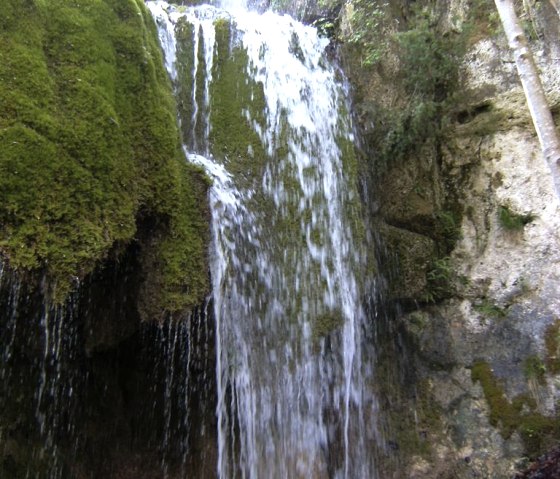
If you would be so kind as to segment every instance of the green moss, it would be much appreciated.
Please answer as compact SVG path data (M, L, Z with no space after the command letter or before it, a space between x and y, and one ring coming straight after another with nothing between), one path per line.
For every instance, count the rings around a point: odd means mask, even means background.
M235 25L229 18L215 20L215 46L209 90L210 105L206 112L201 111L204 107L200 86L205 83L206 67L200 41L198 52L193 52L194 36L198 34L186 21L179 24L178 49L178 65L179 107L185 139L198 151L208 150L216 161L224 165L239 190L250 192L250 198L245 205L259 223L262 236L254 239L269 248L266 253L284 264L286 278L293 278L300 273L297 258L309 242L319 246L327 242L329 233L320 220L313 222L313 213L324 211L325 197L318 192L313 198L306 198L300 181L298 169L289 158L291 142L305 141L307 132L302 129L294 130L288 123L288 112L280 111L273 131L268 132L275 135L271 140L273 147L270 152L259 135L258 130L267 131L267 107L263 85L250 71L252 67L248 54L239 38ZM361 207L356 184L345 190L344 214L350 219L356 243L361 243L364 227L359 214ZM337 139L344 174L357 181L357 160L352 142L341 135ZM195 130L203 119L210 122L208 145L197 144L190 140L204 136ZM321 181L321 172L317 167L306 168L305 175L310 182ZM323 272L314 270L319 264L309 265L309 273L320 279ZM295 306L288 316L301 319L303 312ZM299 50L297 37L292 37L291 48L296 54ZM271 183L270 188L262 186L265 171ZM280 202L271 191L272 188L282 192ZM198 60L196 80L192 78L195 60ZM192 109L193 88L198 109ZM345 111L341 111L339 122L346 121ZM320 326L315 332L333 328ZM269 234L275 237L273 244L268 239ZM289 300L298 303L295 297ZM324 311L314 311L320 315Z
M491 425L499 428L503 437L507 439L518 428L519 410L510 403L506 397L503 388L496 379L488 363L482 362L478 362L473 365L471 372L471 377L474 383L479 381L481 385L486 399L490 407L490 413L489 420Z
M500 225L505 229L511 231L518 231L523 229L526 225L534 220L536 216L532 214L521 215L513 212L506 206L500 206L498 209L498 217Z
M507 439L517 430L523 440L526 454L531 457L535 457L547 450L555 443L560 433L560 418L555 416L547 417L535 411L536 403L525 395L518 396L510 402L506 397L503 387L495 376L488 363L481 361L474 363L471 372L472 382L480 382L490 410L489 420L491 425L498 428L502 436Z
M138 212L159 217L164 228L160 261L163 293L161 308L178 310L201 299L199 287L191 289L197 293L179 299L166 290L176 290L176 283L202 283L200 265L205 261L204 185L197 170L185 165L181 154L170 87L162 62L154 25L141 0L85 0L78 5L59 0L25 3L9 0L4 2L3 10L19 12L6 16L0 36L0 252L18 270L45 272L52 285L54 298L61 301L70 289L73 276L84 277L117 244L126 244L135 237ZM180 273L173 266L177 263L197 265ZM174 241L178 250L172 255L167 252Z
M340 312L329 311L315 318L312 324L312 335L314 342L328 335L335 330L343 325L344 321L342 316Z
M194 62L194 52L192 46L195 40L194 26L186 21L184 17L181 17L176 26L175 30L178 47L176 53L176 64L178 79L175 86L175 94L177 99L178 109L181 118L182 138L184 143L188 146L191 151L194 151L194 131L195 125L192 120L194 112L193 94L194 88L194 79L192 74L192 70ZM198 105L201 99L197 97ZM188 45L188 47L182 48L183 45Z
M364 170L369 166L364 162L360 162L356 153L356 149L354 143L350 139L341 136L336 140L341 153L342 166L345 176L355 182L353 193L348 196L344 204L345 208L344 216L349 220L349 224L352 231L352 235L355 245L366 243L366 227L363 220L363 209L362 200L357 193L357 182L359 178L362 178L369 173ZM347 118L351 116L343 104L339 105L341 114L341 118ZM342 126L341 131L346 130Z
M560 374L560 319L556 319L552 324L548 326L544 336L546 353L545 362L547 370L552 374Z
M239 43L234 41L235 29L228 20L220 19L215 22L216 41L217 46L213 66L213 80L210 93L211 101L211 119L210 148L215 157L225 163L229 171L238 179L244 179L248 182L260 181L267 156L261 141L252 124L254 121L264 129L266 125L266 104L264 96L263 85L247 78L247 73L249 59L247 53Z
M546 368L544 363L538 356L535 355L525 358L523 370L526 378L529 379L535 379L538 383L542 385L546 385L546 377L545 379Z
M507 313L507 310L498 306L485 298L479 303L474 305L473 308L478 312L483 315L487 317L494 318L498 319L506 317Z
M442 424L441 420L443 411L439 405L434 401L432 384L427 380L423 380L418 383L416 390L417 392L418 423L420 427L428 430L435 431L441 429Z
M391 430L402 453L409 457L415 455L419 455L427 459L431 458L433 452L432 447L432 440L441 434L443 426L442 420L443 412L441 408L434 399L433 394L433 388L431 383L425 379L418 382L415 387L415 395L413 403L408 411L397 411L389 408Z

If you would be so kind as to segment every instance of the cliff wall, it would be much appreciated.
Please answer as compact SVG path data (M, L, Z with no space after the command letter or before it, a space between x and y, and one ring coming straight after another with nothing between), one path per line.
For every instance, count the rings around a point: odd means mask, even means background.
M366 10L360 1L345 3L336 21L343 44L342 54L356 91L356 115L362 131L365 170L372 178L366 198L372 209L388 280L385 303L392 312L378 322L380 395L384 404L387 445L384 477L430 478L441 477L509 477L555 444L560 432L558 409L560 378L558 365L560 318L560 211L511 56L493 6L475 2L442 2L408 6L391 2ZM526 5L520 14L554 114L560 109L558 13L550 1ZM365 27L368 23L377 25L373 32Z

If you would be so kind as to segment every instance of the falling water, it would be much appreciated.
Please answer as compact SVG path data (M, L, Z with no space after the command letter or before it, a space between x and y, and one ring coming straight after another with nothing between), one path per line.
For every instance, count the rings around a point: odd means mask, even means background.
M211 336L208 326L207 304L203 308L196 310L185 321L168 320L159 325L156 331L155 345L153 331L151 327L145 331L145 344L150 352L156 359L153 375L156 377L163 373L163 386L161 395L154 391L154 403L152 411L156 413L159 405L163 404L163 412L162 436L160 445L161 453L161 470L164 478L173 477L189 477L192 472L191 455L192 444L203 441L208 437L212 436L212 432L204 430L208 426L201 420L199 427L194 426L198 419L193 414L193 407L197 415L203 415L204 406L200 403L213 404L211 397L213 388L206 388L209 379L204 376L209 369L207 362L210 358L209 343ZM207 459L205 450L196 454L199 470L203 470ZM198 449L205 449L198 444ZM180 462L180 473L177 466ZM169 470L175 466L174 472Z
M81 381L76 359L77 324L75 315L76 297L72 294L65 306L54 305L46 298L29 288L0 262L0 310L5 311L0 338L0 349L2 353L0 363L0 407L3 413L0 429L0 444L10 444L13 437L23 433L29 442L25 455L26 471L19 471L27 477L35 477L37 470L48 471L48 477L55 479L65 477L68 473L67 465L61 460L61 449L74 453L80 445L75 429L75 421L77 406L76 389L80 389ZM27 430L31 426L23 421L21 417L33 417L37 423L34 431ZM13 424L19 424L20 430L13 430Z
M214 181L210 194L213 232L211 267L216 335L219 457L217 466L219 477L284 478L308 477L375 478L376 405L373 390L372 352L366 337L369 330L362 302L368 286L360 205L355 183L356 159L352 149L353 137L344 78L326 57L327 40L319 37L315 29L269 11L262 15L229 5L228 11L209 6L175 8L163 1L146 2L157 22L166 65L176 90L186 153L190 161L202 165Z
M207 471L215 471L215 394L214 378L206 375L214 369L214 334L208 319L208 305L195 309L184 321L168 320L160 324L146 323L120 337L111 327L126 327L128 303L123 300L129 285L121 272L112 279L104 275L89 279L62 305L54 305L39 288L22 280L0 261L0 426L0 478L22 478L124 477L124 471L147 469L146 477L178 478L191 476L208 477ZM107 303L99 300L109 289L115 289L116 304L111 294ZM136 451L148 451L154 455L144 459ZM120 341L116 348L103 341L115 339ZM113 443L118 444L118 450L113 454ZM114 281L123 282L120 291Z

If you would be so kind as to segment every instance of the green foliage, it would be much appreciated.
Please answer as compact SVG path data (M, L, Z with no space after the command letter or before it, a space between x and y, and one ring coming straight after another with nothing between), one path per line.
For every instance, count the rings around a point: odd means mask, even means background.
M314 17L319 16L317 26L320 24L325 25L329 21L334 22L335 15L333 15L334 12L340 10L343 0L318 0L314 2L302 2L298 0L267 0L269 8L277 12L288 14L295 18L307 20Z
M545 344L546 354L545 361L547 370L552 374L560 374L560 319L556 319L552 324L548 326L545 335Z
M484 316L497 319L504 318L507 314L507 310L498 306L487 299L485 297L479 304L475 304L474 307L475 310Z
M388 44L384 37L384 22L386 15L387 4L382 4L365 0L354 0L351 2L352 8L352 13L350 17L350 26L351 30L349 36L345 40L356 46L360 50L361 65L366 68L373 66L379 62L383 55L387 50Z
M532 214L523 215L512 212L507 206L500 206L498 209L498 217L500 225L505 229L511 231L518 231L523 229L525 225L533 221L537 217Z
M529 379L535 379L539 384L544 385L546 384L545 374L546 372L546 368L544 363L538 356L535 355L525 358L523 370L526 378Z
M542 453L555 444L560 431L560 417L547 417L535 411L536 407L535 401L526 395L518 395L511 402L506 398L503 387L495 376L489 364L479 360L472 366L471 375L473 382L480 382L487 402L490 408L489 420L491 425L498 428L502 436L507 439L517 430L523 439L526 453L531 457L535 457Z
M310 11L304 13L304 19L308 13L311 18L315 17L311 23L318 30L318 34L337 42L339 36L340 12L344 2L343 0L317 0L316 5L305 3L303 4L311 7Z
M454 102L454 96L459 86L459 65L466 48L464 38L459 35L441 35L432 20L431 14L419 13L414 28L395 34L400 66L400 82L409 96L409 105L406 110L407 114L403 119L400 129L402 146L399 148L403 155L409 153L430 138L441 139L445 122Z
M397 34L396 38L402 67L402 82L409 95L422 97L425 101L442 102L458 87L458 66L465 49L464 40L461 36L443 35L436 29L436 25L431 23L430 15L421 15L414 28Z
M330 18L326 17L321 17L317 19L311 24L317 29L320 36L326 37L331 39L336 36L336 24L334 20Z
M454 247L457 241L462 237L460 228L461 224L461 216L458 212L451 210L442 210L435 215L436 217L434 236L437 239L438 243L442 245L445 252L450 252Z
M364 14L368 20L360 23L364 25L364 31L357 28L350 42L359 43L364 52L377 52L369 56L374 59L384 58L389 51L398 64L398 73L396 77L396 87L401 89L406 96L406 101L399 106L384 107L379 104L369 114L375 122L371 140L377 153L376 168L381 174L391 165L402 161L418 153L423 146L430 142L434 145L442 141L455 104L459 89L459 66L467 45L466 34L449 34L443 35L438 31L436 14L415 8L411 11L409 29L398 32L391 31L388 27L379 30L377 26L379 17L389 15L385 9L355 9L355 15ZM383 38L379 41L374 37L381 34ZM367 25L376 24L373 30Z
M152 20L141 0L84 0L78 4L62 0L24 2L4 0L0 35L0 252L17 270L44 271L53 286L55 299L62 300L70 289L73 276L83 277L118 244L126 244L134 238L138 214L160 217L166 246L159 261L163 289L171 288L162 295L166 298L190 277L199 277L205 254L204 195L205 184L197 170L184 164L178 139L174 106ZM162 307L174 310L201 299L198 286L182 299L164 300ZM196 264L178 277L175 262Z
M427 283L425 301L434 302L447 298L452 294L454 289L452 283L453 276L453 271L450 257L443 257L433 261L426 275Z
M468 40L471 44L479 40L484 37L491 37L496 35L501 31L502 27L495 5L491 2L488 2L484 0L472 0L471 2L469 14L468 25L465 26L468 33Z
M320 8L324 10L327 9L332 9L336 8L340 6L341 2L340 0L318 0L317 3L319 7Z

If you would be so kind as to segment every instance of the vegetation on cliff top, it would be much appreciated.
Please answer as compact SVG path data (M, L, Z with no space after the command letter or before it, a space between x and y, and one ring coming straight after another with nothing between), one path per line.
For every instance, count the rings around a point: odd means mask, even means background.
M15 270L45 273L56 300L62 300L71 288L72 278L86 275L117 246L124 246L135 238L138 223L148 218L155 230L147 256L145 275L160 285L157 302L161 308L173 311L197 304L206 290L205 241L206 237L205 202L206 182L202 173L186 163L182 157L170 85L163 67L155 27L141 0L84 0L79 3L63 0L31 1L3 0L0 22L0 252Z
M389 167L416 156L428 142L437 143L442 141L451 114L457 102L457 95L460 89L459 67L467 45L468 31L442 33L440 25L441 15L433 4L423 2L407 7L397 13L391 4L378 2L372 7L365 0L353 0L347 28L342 39L346 41L349 53L361 70L376 74L394 83L399 95L388 104L383 98L368 102L365 107L375 124L368 142L375 145L377 170L381 175ZM367 83L364 94L368 98Z

